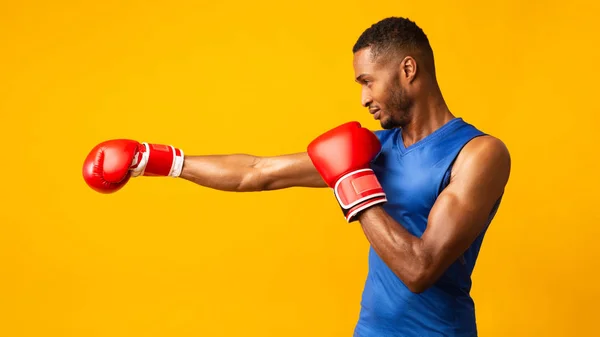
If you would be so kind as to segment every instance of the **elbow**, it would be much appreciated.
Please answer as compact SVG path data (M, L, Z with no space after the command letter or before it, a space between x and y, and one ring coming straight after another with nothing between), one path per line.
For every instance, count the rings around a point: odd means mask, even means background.
M234 193L235 192L259 192L269 190L268 184L265 182L258 180L260 179L255 179L252 177L248 177L243 180L233 188Z
M268 178L256 164L253 164L253 166L245 172L240 180L234 188L234 192L255 192L264 191L269 189L269 183Z
M425 292L431 285L432 284L425 279L416 279L406 283L407 288L413 293L418 294Z
M409 290L413 293L418 294L422 293L429 289L435 282L434 273L428 268L422 265L417 268L405 282L405 284Z
M268 162L262 157L254 157L252 163L246 171L241 180L236 188L236 192L257 192L266 191L271 189L270 185L272 184L270 175L265 172L267 172Z

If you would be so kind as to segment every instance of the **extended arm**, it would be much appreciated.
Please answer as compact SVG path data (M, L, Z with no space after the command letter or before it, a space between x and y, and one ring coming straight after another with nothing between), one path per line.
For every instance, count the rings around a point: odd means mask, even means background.
M83 166L83 175L87 184L96 191L103 193L114 193L123 187L131 177L146 176L180 177L205 187L226 191L242 192L272 190L293 187L327 187L312 163L307 153L300 153L266 157L261 157L244 154L185 156L182 150L169 145L141 143L134 140L124 139L116 139L103 142L94 147L87 156Z
M429 215L427 228L421 238L413 236L391 217L379 206L371 207L360 214L359 219L366 237L376 252L406 285L412 291L418 293L424 291L434 283L452 263L458 259L484 229L493 206L501 196L509 177L510 167L510 156L504 145L497 139L486 136L474 139L462 150L454 165L451 181L437 199Z

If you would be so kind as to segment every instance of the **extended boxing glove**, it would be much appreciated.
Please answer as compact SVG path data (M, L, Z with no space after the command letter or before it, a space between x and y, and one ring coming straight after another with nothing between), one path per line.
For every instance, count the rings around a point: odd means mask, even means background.
M183 167L184 155L183 151L168 145L141 143L134 140L124 139L116 139L103 142L95 146L86 157L83 167L83 177L88 186L100 193L113 193L121 189L131 177L144 176L165 176L178 177Z
M347 221L351 222L356 220L356 216L359 212L375 205L387 202L386 194L370 166L371 160L380 152L381 145L376 135L356 122L349 122L330 130L313 140L308 147L308 154L317 170L325 182L332 188Z

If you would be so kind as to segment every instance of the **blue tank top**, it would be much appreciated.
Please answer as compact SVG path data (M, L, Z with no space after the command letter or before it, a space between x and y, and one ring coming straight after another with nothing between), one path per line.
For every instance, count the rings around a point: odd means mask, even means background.
M384 262L371 247L369 251L369 269L362 297L360 316L354 332L355 337L393 336L412 337L438 336L469 337L477 336L474 303L470 295L471 283L471 276L487 226L484 230L463 255L449 267L433 286L419 294L412 293ZM375 131L382 144L382 150L372 162L371 166L387 194L388 202L383 206L387 213L412 234L418 237L422 235L426 228L429 213L438 196L449 183L452 165L460 151L471 139L485 134L459 118L454 118L423 139L408 147L404 146L401 129ZM488 225L493 218L500 202L499 198L489 217Z

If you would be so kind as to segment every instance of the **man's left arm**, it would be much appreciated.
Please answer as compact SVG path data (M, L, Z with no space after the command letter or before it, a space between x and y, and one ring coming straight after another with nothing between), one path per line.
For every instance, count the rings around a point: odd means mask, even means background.
M407 286L412 292L419 293L424 291L437 281L446 269L464 253L485 227L494 205L503 193L509 177L511 161L508 151L502 142L490 136L484 136L473 139L465 146L457 158L453 167L450 183L440 194L430 212L426 230L420 238L412 235L400 224L390 217L380 205L369 208L361 213L358 218L365 234L372 247L383 260Z

